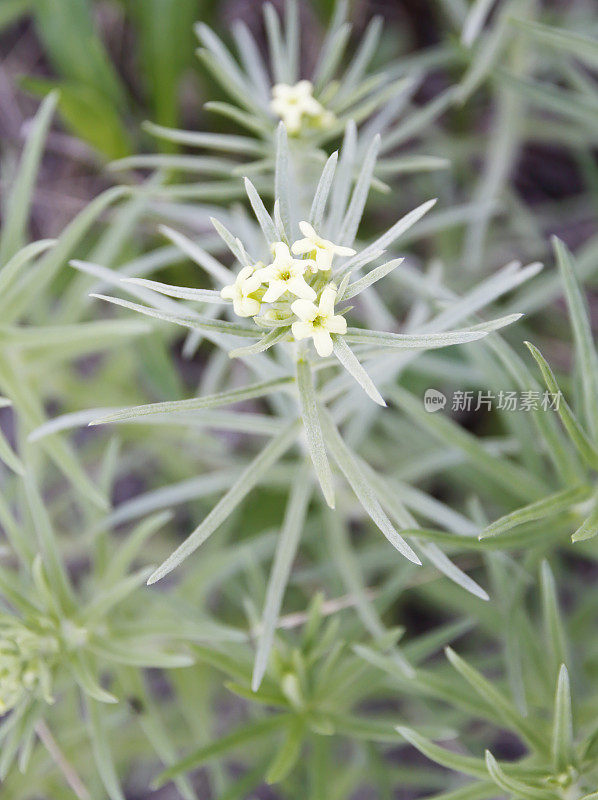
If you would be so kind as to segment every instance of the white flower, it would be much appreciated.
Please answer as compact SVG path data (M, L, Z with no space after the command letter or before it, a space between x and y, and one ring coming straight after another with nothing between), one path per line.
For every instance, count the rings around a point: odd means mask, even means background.
M270 104L271 110L281 118L289 134L296 134L300 129L304 115L321 127L327 127L334 122L334 115L330 112L325 110L321 103L313 97L313 84L307 80L303 80L292 86L287 84L277 84L273 86L272 91L273 98Z
M268 283L268 288L263 297L263 302L270 303L276 301L287 291L300 298L308 300L316 300L315 290L307 284L303 276L306 270L310 265L310 261L293 258L287 245L283 242L278 242L273 245L275 256L273 262L269 265L259 270L256 274L262 282Z
M235 314L241 317L249 317L254 316L259 313L261 305L260 300L252 296L260 287L262 282L258 274L260 270L255 270L255 267L249 266L245 266L238 274L234 283L226 286L221 291L221 298L232 300Z
M293 302L291 309L300 320L292 323L292 333L296 340L312 337L316 350L321 357L330 356L333 350L333 342L330 333L341 334L346 333L347 323L343 316L334 314L334 308L337 292L336 286L330 282L322 291L318 306L307 300L301 299Z
M346 256L355 255L356 251L351 248L338 245L319 236L311 225L305 221L301 221L299 226L305 238L296 241L292 246L293 253L297 255L315 251L315 258L316 270L321 270L325 271L331 269L333 259L335 255Z

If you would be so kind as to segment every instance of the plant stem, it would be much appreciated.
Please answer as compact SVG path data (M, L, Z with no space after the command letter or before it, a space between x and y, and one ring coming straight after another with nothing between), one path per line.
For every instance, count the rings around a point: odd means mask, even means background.
M57 766L63 774L68 784L79 799L80 800L92 800L91 795L74 768L66 758L45 722L40 719L35 726L36 733Z

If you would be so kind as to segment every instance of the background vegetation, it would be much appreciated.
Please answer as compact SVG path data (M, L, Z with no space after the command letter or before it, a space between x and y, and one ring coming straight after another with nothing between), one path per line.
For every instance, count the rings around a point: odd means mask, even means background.
M2 137L2 231L0 237L0 472L0 703L0 775L6 800L32 798L396 798L586 800L598 797L597 568L598 371L594 340L597 263L598 16L592 2L523 0L352 3L347 28L331 3L277 5L263 16L262 3L180 0L5 0L0 5L0 133ZM356 246L362 250L401 217L434 196L438 203L384 255L406 258L378 287L355 300L354 318L360 328L436 333L522 312L522 320L479 341L438 350L361 354L389 405L382 410L344 379L313 366L319 397L344 435L332 459L337 509L327 509L300 450L288 452L230 511L207 542L162 584L146 588L148 576L212 510L279 430L287 397L254 395L232 410L217 405L90 429L87 424L120 408L235 392L250 382L250 361L230 358L213 337L101 304L90 294L118 294L172 316L196 313L194 303L167 300L146 286L120 284L124 275L201 289L213 285L195 263L234 265L209 220L214 215L247 243L259 236L241 178L249 174L270 212L279 193L274 123L256 128L221 103L238 105L219 46L193 24L205 22L234 50L243 20L267 61L276 63L276 24L286 31L296 12L301 35L298 78L340 59L330 72L351 99L337 114L343 124L329 140L307 141L306 152L316 152L301 192L313 192L326 157L341 145L346 122L360 116L355 180L376 131L383 140ZM445 392L561 391L566 400L557 411L478 410L426 414L421 398L429 386ZM392 548L372 521L370 492L426 563L416 568ZM269 656L265 679L254 693L256 650ZM260 356L273 370L287 365L275 348ZM278 615L270 577L284 578ZM238 139L169 135L171 128ZM269 623L276 628L271 652L261 644ZM197 59L198 33L209 55Z

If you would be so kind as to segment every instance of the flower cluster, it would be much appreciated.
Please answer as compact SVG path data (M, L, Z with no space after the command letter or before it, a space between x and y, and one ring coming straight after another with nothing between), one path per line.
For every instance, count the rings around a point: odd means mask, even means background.
M11 625L0 633L0 715L16 707L27 694L40 693L48 703L52 703L51 688L51 674L46 662L48 654L56 651L55 639L39 637L24 627Z
M271 306L260 319L266 325L275 322L290 325L294 339L299 340L311 337L319 355L323 357L331 355L333 348L332 334L344 334L347 329L346 319L334 311L337 291L335 284L327 280L335 255L344 256L354 255L355 251L351 248L340 246L320 236L308 222L302 221L299 226L304 238L297 240L290 247L285 242L279 241L272 244L273 261L266 266L261 262L243 267L238 274L234 283L224 287L220 293L223 298L232 301L235 313L242 317L257 317L264 303Z
M305 122L311 127L328 128L335 122L335 115L330 111L325 109L322 105L313 95L313 84L308 80L302 80L293 85L279 83L273 86L270 107L271 111L278 115L283 122L289 134L298 134Z

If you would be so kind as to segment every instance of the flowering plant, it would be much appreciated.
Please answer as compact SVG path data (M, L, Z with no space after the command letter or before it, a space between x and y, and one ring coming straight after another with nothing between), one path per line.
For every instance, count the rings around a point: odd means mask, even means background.
M163 151L129 155L119 116L131 111L85 3L55 0L54 4L10 2L0 10L0 27L29 8L49 55L30 89L50 88L49 64L74 67L30 121L18 172L3 204L0 255L0 773L3 800L145 797L154 787L183 798L340 800L397 794L447 800L597 800L598 760L594 577L598 536L598 358L582 283L595 281L596 232L574 253L547 230L574 239L593 228L585 217L595 205L593 74L597 46L587 35L555 26L569 11L555 8L546 27L528 2L443 2L438 14L451 35L413 56L398 53L408 42L374 18L355 45L342 0L310 59L302 57L299 17L307 7L289 0L281 14L264 4L265 37L240 21L233 24L231 47L203 21L196 26L202 60L228 98L204 104L226 120L217 130L180 130L173 112L184 38L171 34L197 11L192 1L111 5L127 31L143 31L143 71L134 106L150 85L157 101L146 129L162 141ZM58 236L27 243L29 217L46 230L40 209L56 192L34 195L35 175L76 152L103 187L117 173L122 183L99 193ZM589 177L569 182L565 203L538 199L543 182L521 180L538 139L552 148L541 169L567 146ZM41 161L49 127L58 108L67 126L120 158L107 169L64 132L48 139L51 156ZM570 329L553 300L563 293L571 321ZM517 409L501 398L524 397ZM531 72L557 85L529 81ZM73 47L62 48L63 26Z

